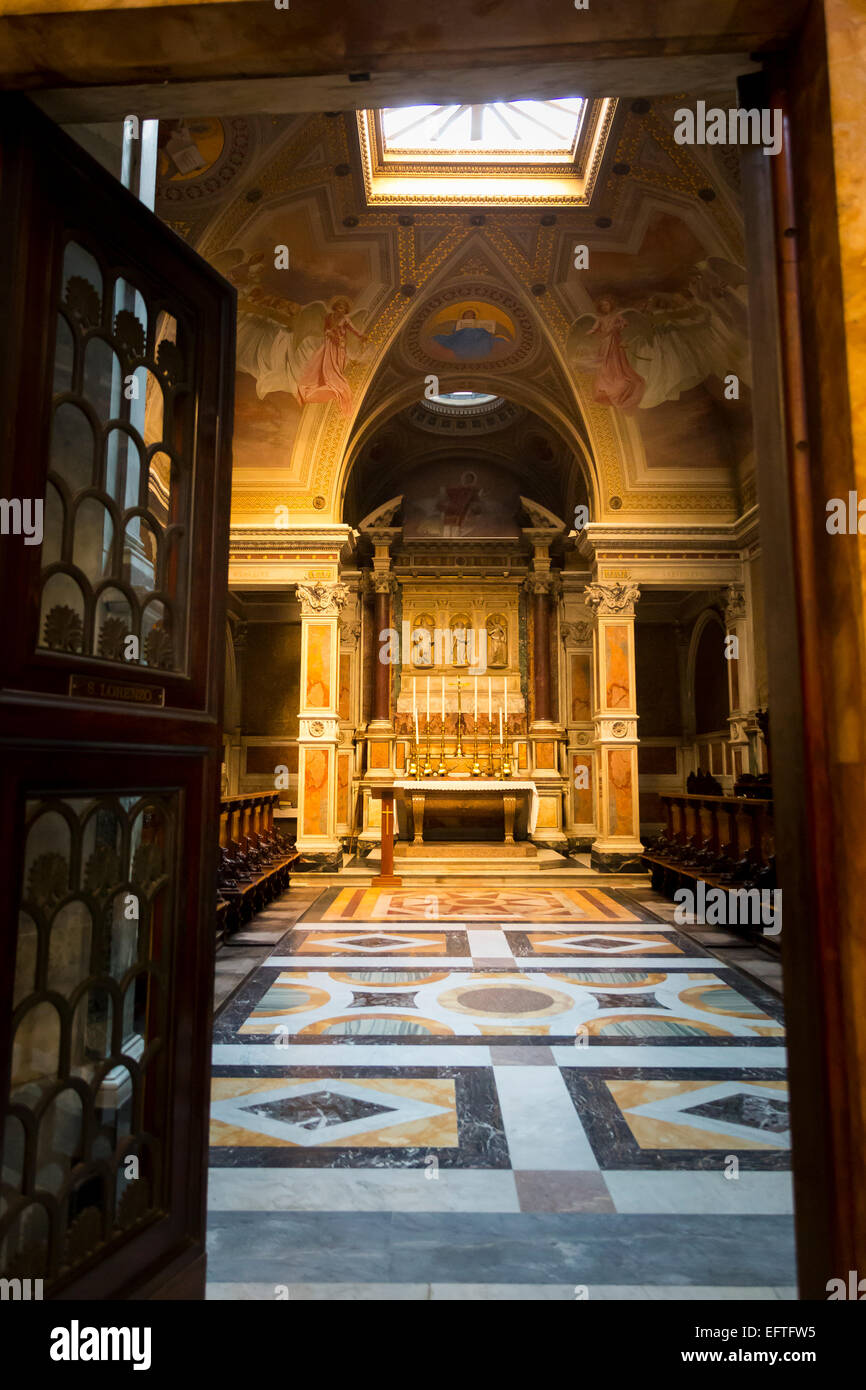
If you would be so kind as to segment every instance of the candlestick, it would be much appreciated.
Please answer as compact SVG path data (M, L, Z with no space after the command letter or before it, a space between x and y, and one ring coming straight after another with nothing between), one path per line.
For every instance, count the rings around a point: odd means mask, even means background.
M462 745L462 718L461 695L461 681L458 676L457 683L457 715L456 742L455 756L461 759L464 755Z
M445 680L443 675L442 682L441 732L440 759L436 775L442 777L446 776L445 753Z
M430 678L428 674L426 681L426 741L423 774L425 778L432 776L432 769L430 761L430 741L431 731L430 708Z

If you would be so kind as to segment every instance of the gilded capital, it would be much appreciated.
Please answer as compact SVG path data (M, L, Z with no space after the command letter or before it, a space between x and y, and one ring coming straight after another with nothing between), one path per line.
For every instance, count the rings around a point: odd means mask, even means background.
M383 572L373 573L372 580L372 586L375 593L386 593L392 595L396 593L397 583L395 579L390 573Z
M640 590L636 584L619 582L610 584L592 583L586 586L583 597L585 604L595 611L597 617L611 615L634 616L634 607L640 598Z
M298 584L297 589L298 599L301 605L302 616L329 616L338 615L341 608L348 602L350 594L348 586L342 582L330 583L319 582L308 585Z
M585 645L591 642L592 636L592 626L589 622L563 622L560 626L561 635L566 645Z
M728 585L723 592L724 612L726 624L730 626L739 619L746 618L746 603L744 585Z
M558 582L561 589L561 581L555 576L550 573L532 573L523 580L523 588L529 595L548 594L556 594Z

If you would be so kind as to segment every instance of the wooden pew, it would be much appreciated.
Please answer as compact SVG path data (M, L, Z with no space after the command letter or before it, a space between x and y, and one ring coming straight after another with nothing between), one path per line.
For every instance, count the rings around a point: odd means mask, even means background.
M772 890L776 889L773 802L765 799L683 793L661 795L667 827L641 858L649 870L653 888L670 899L679 888L691 887L702 879L708 888ZM779 948L780 936L769 937L748 926L729 925L726 929L756 938L775 949Z
M299 857L289 841L274 825L274 808L280 799L277 792L243 794L222 799L220 809L217 921L217 941L220 945L265 906L290 886L290 870Z

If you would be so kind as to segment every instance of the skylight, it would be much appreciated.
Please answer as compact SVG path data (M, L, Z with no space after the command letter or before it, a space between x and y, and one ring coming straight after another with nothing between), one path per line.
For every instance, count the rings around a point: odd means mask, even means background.
M436 404L462 409L486 404L498 399L495 395L468 391L456 391L435 395L429 398Z
M586 104L581 97L545 101L533 100L473 104L385 108L381 113L384 158L433 161L444 158L451 162L462 157L468 161L480 158L516 160L552 159L571 162L574 158Z
M360 155L367 206L432 205L549 205L587 206L591 201L617 104L616 99L568 96L549 100L522 100L469 104L430 105L358 111L357 118Z

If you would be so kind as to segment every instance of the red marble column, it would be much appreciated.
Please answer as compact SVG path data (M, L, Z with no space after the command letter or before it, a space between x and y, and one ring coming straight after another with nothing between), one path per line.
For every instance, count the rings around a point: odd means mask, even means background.
M381 634L391 627L391 580L383 577L377 577L373 603L375 628L373 645L375 665L372 720L390 722L390 665L380 660L381 645L382 641Z
M527 581L532 603L534 694L534 722L549 722L551 718L550 634L550 602L548 581L541 577L531 576Z

